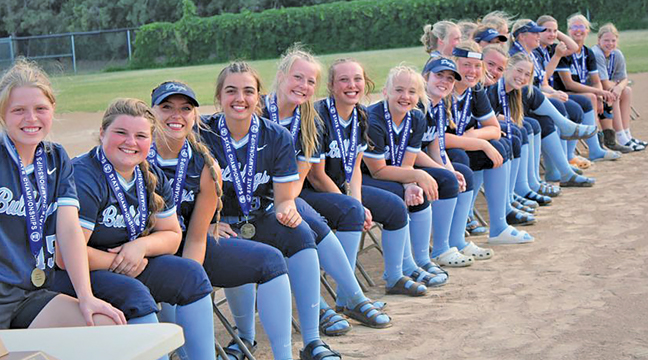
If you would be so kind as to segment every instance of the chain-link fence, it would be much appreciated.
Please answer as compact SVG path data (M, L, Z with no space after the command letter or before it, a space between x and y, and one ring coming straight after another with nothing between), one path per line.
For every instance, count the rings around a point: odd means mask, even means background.
M132 45L135 39L135 27L126 29L121 29L34 36L0 38L0 69L4 69L10 66L16 58L21 56L36 61L47 71L51 73L80 73L95 72L113 68L117 68L125 66L131 58L132 52Z

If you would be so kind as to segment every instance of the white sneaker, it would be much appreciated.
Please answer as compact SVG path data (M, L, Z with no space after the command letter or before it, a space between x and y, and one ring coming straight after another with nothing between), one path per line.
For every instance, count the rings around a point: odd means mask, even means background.
M518 230L511 226L509 226L498 235L494 237L489 237L488 242L490 244L520 244L532 242L534 241L534 238L525 231Z
M467 256L459 252L456 247L451 247L451 248L439 256L434 259L438 264L442 266L455 267L464 267L472 265L474 262L473 256Z
M478 246L472 242L469 242L465 248L460 251L461 254L468 256L472 256L476 260L481 260L490 259L494 253L492 249L488 248L482 248Z

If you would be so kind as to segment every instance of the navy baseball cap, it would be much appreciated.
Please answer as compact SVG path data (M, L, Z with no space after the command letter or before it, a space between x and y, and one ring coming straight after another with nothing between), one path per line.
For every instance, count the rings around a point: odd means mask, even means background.
M461 82L462 76L458 73L456 65L452 60L442 57L433 57L428 60L423 70L423 74L431 72L436 73L447 70L452 71L456 80Z
M531 21L519 28L513 34L516 38L519 34L529 32L534 33L538 33L546 31L546 27L540 26L535 22Z
M170 81L172 82L166 82L154 89L151 95L152 101L152 107L160 104L167 98L172 95L182 95L186 96L193 105L197 107L199 106L196 96L193 90L188 86L184 84L177 82Z
M455 47L452 52L453 56L457 57L470 58L478 59L479 60L483 60L483 56L482 53L472 51L460 48Z
M481 41L491 42L492 40L496 39L496 38L500 40L500 42L505 42L508 40L506 36L505 35L501 35L497 30L491 28L487 28L487 29L475 35L474 36L474 40L479 43Z

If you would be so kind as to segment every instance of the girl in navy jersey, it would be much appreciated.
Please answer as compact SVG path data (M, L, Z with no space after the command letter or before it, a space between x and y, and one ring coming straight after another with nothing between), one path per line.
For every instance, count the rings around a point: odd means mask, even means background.
M215 355L213 340L214 334L210 296L212 288L205 272L198 262L174 256L180 244L182 233L176 215L176 208L169 182L159 168L149 165L146 160L156 124L155 116L145 103L136 99L117 99L110 104L103 117L100 132L100 145L73 160L75 180L79 195L81 225L88 244L87 251L90 265L92 286L98 296L112 302L125 313L130 323L156 322L157 302L166 302L177 306L176 320L183 328L186 341L179 353L182 358L197 359L213 359ZM58 272L55 286L70 293L69 278L65 272Z
M326 220L300 197L295 199L297 208L303 218L315 232L319 258L323 269L333 278L338 286L338 295L336 299L336 309L370 327L383 328L389 326L389 317L374 309L374 305L382 307L382 303L374 304L364 295L355 277L347 257L356 256L364 223L364 209L361 203L355 199L341 194L325 194L325 201L336 205L338 209L335 213L327 213ZM294 183L297 193L302 192L303 183L311 168L311 164L320 162L318 131L322 124L314 108L312 97L320 78L321 65L311 54L295 46L287 51L279 63L273 91L265 97L263 113L264 117L285 127L290 131L295 148L300 180ZM322 297L320 303L320 330L326 335L340 335L350 330L350 324L329 307ZM318 197L312 191L305 190L304 199ZM337 233L332 233L331 228L336 229Z
M540 91L534 89L531 84L533 71L533 61L521 51L510 58L504 76L496 84L489 87L487 91L491 104L495 110L506 118L507 123L513 121L517 122L526 115L537 119L542 127L542 152L544 157L550 159L558 169L560 173L560 185L566 187L570 186L577 187L589 187L594 185L595 180L576 174L569 165L560 143L559 137L556 133L554 126L549 126L552 120L558 116L557 112Z
M424 33L420 39L425 48L425 50L431 57L440 56L451 56L453 48L461 41L461 30L458 25L451 21L444 20L438 22L433 25L424 25Z
M294 200L296 196L293 183L299 179L294 147L290 134L282 126L255 115L260 108L260 77L246 62L234 62L223 69L217 79L215 99L223 112L204 119L211 132L205 132L205 140L218 163L222 167L224 200L223 216L219 225L219 233L235 234L271 245L279 249L287 258L288 272L299 315L304 348L300 352L301 359L334 360L342 357L320 340L318 328L319 280L319 264L315 243L314 233L298 212Z
M539 41L540 45L534 50L536 57L539 58L545 73L544 81L542 83L542 89L553 89L555 70L563 56L569 55L578 50L578 45L567 35L558 30L558 25L556 20L552 17L548 15L544 15L538 18L538 25L545 27L546 31L539 33ZM593 104L597 103L595 94L568 94L569 99L577 102L584 111L583 124L590 125L596 125L596 113ZM593 161L612 160L617 160L621 155L615 151L603 149L600 144L598 137L592 137L585 140L588 146L588 159ZM574 163L578 164L578 157L573 157L570 163ZM571 151L568 155L572 157L573 147L573 143Z
M384 100L368 107L370 125L369 137L373 147L365 152L364 161L366 165L362 183L390 191L404 197L403 186L416 188L418 195L412 199L404 198L408 206L410 221L410 240L415 262L419 266L424 266L431 262L429 250L430 229L434 231L433 240L432 256L438 264L446 266L470 266L474 260L473 254L480 259L490 258L492 254L491 250L478 248L474 243L465 243L464 238L468 212L472 197L472 173L466 165L458 164L456 170L446 157L445 153L437 151L436 161L421 152L421 140L427 129L425 115L415 107L422 98L426 103L425 82L422 76L413 69L405 66L398 66L390 70L383 91ZM452 89L448 87L448 95Z
M254 318L255 309L254 288L258 283L258 302L259 316L269 338L275 359L291 359L291 308L290 287L283 255L275 248L261 243L228 236L217 241L208 231L214 212L218 220L221 204L219 199L221 191L220 168L200 139L200 133L192 131L199 120L197 108L198 102L192 89L185 84L177 81L170 81L161 84L152 91L152 105L162 131L157 132L155 142L149 153L148 160L162 169L172 185L177 212L183 232L183 238L178 255L202 263L213 286L225 288L225 292L235 319L238 333L250 351L256 350ZM234 359L243 359L243 353L233 340L224 350ZM251 300L239 295L248 292L252 293Z
M501 139L500 125L497 121L484 92L483 87L479 84L483 76L483 68L481 50L477 44L471 41L462 43L454 49L461 81L455 82L453 95L446 107L450 114L447 129L444 135L447 148L464 150L469 159L469 165L473 172L473 189L479 189L484 182L490 220L489 243L522 243L534 241L528 233L516 229L510 225L510 213L515 218L507 197L510 174L511 150L509 141ZM439 86L428 83L428 94ZM456 152L450 152L453 159Z
M31 328L118 324L125 324L123 313L108 304L94 297L90 284L87 257L78 217L79 204L72 174L72 166L65 150L58 144L45 141L54 119L55 98L47 75L35 65L19 59L0 79L0 163L2 168L0 221L0 329L15 328ZM55 263L59 266L65 266L70 272L78 300L51 290Z
M316 103L315 107L324 124L324 128L319 141L322 150L321 162L314 164L308 176L307 187L318 193L346 194L361 202L365 207L365 228L369 227L372 220L383 224L382 240L387 294L407 294L413 296L422 296L426 291L426 286L411 279L410 275L422 281L426 281L431 277L425 270L414 268L415 273L405 273L403 264L404 260L412 262L411 255L404 257L404 250L409 232L406 204L397 196L384 190L363 185L360 167L364 151L367 149L368 116L365 109L359 102L369 91L373 84L366 76L365 71L359 63L351 59L338 59L330 66L328 85L329 97ZM323 215L337 211L335 204L325 203L325 197L320 197L321 201L315 198L308 199L312 206ZM355 267L355 254L351 254L352 267Z

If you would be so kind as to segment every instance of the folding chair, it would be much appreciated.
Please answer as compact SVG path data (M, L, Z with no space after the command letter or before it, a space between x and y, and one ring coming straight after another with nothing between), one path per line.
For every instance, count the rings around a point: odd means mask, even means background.
M369 275L365 268L359 259L360 255L372 249L377 250L383 257L383 251L380 242L377 237L377 235L373 233L373 229L377 229L382 232L382 225L375 223L367 232L363 232L359 246L358 257L356 261L356 267L369 286L373 287L377 285ZM363 291L367 291L368 290L358 278L358 281ZM365 245L365 240L368 235L372 243L366 246Z
M212 292L212 298L213 310L219 320L223 326L240 349L244 354L247 359L251 360L255 360L254 356L250 352L236 332L236 327L231 324L230 322L221 311L219 307L227 302L227 300L224 296L220 299L216 298L216 292L218 291L217 289ZM216 352L224 359L228 359L228 357L224 350L217 340L215 339Z

